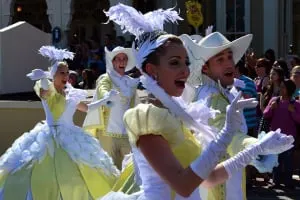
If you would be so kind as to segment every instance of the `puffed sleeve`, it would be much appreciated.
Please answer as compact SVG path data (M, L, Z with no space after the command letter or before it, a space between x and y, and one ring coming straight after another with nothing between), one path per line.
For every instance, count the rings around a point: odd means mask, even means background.
M140 136L151 134L154 135L159 135L163 137L169 142L170 146L177 145L181 139L184 139L184 135L179 133L182 133L182 124L174 116L169 113L167 109L157 107L150 104L140 104L134 108L127 110L124 116L124 122L128 135L131 145L136 146L137 141L138 141Z

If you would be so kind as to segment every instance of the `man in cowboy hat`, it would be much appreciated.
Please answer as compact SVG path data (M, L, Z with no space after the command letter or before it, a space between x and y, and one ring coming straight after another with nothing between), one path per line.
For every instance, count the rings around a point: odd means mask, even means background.
M241 88L242 83L234 79L235 66L246 51L249 46L253 36L250 34L237 39L231 42L226 39L220 32L214 32L202 38L198 43L194 41L187 35L181 35L180 37L183 41L188 53L191 64L191 74L188 80L188 86L183 97L186 101L204 101L207 106L220 111L215 118L210 120L210 125L220 130L225 122L225 118L226 108L238 93L234 85L238 84ZM246 199L245 184L245 180L242 172L232 175L225 184L218 185L208 191L208 196L203 199L216 200L224 199L229 200L235 200ZM257 139L247 136L247 128L244 117L240 130L233 139L227 150L227 154L222 160L226 160L248 146L257 142ZM261 171L270 171L274 166L276 162L276 158L270 156L268 168L259 162Z
M98 138L104 150L106 150L111 157L118 168L121 169L122 161L125 155L131 152L128 137L123 122L123 116L126 110L132 107L136 104L136 90L139 80L125 75L125 72L131 70L135 65L134 55L131 48L116 47L111 52L105 47L106 59L106 67L107 73L100 76L97 81L96 94L95 92L94 100L105 98L109 91L113 90L117 90L119 93L111 106L107 107L107 106L100 107L96 113L88 113L83 126Z

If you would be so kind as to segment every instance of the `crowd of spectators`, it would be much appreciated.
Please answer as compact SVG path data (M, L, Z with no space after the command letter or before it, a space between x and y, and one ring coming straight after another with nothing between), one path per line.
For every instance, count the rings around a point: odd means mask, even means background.
M292 178L293 173L299 173L299 165L297 160L299 160L300 140L299 136L300 132L299 126L300 122L300 58L296 55L290 53L287 58L276 58L275 53L272 49L268 49L263 56L259 57L252 51L247 53L244 58L236 67L237 77L245 82L246 88L240 88L245 98L257 98L259 104L256 109L245 110L244 113L248 128L248 135L257 137L260 132L276 131L279 127L283 133L294 136L295 140L294 148L279 155L278 158L279 165L274 169L272 174L263 174L262 177L267 181L273 178L273 188L279 188L294 189L295 183ZM250 167L247 172L248 185L253 186L257 177L258 173L253 173L254 169Z

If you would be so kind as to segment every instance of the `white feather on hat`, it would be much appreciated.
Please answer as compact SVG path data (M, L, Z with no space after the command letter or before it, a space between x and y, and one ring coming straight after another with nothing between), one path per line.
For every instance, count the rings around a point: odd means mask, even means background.
M44 78L48 78L53 79L54 76L57 70L58 64L58 63L67 59L73 60L74 56L74 53L69 51L65 49L58 49L53 46L42 46L39 50L39 54L43 55L42 56L46 57L50 60L51 64L50 70L47 72L44 71L40 69L33 69L31 73L27 74L27 78L28 77L32 80L38 80Z
M42 56L47 57L53 63L50 69L50 78L53 78L57 70L58 64L58 62L64 61L64 59L69 59L73 60L74 56L74 53L69 51L65 49L58 49L52 46L42 46L39 50L39 52Z
M140 42L138 47L139 51L135 51L136 63L137 68L141 70L142 64L148 55L161 45L168 39L166 35L162 35L161 38L156 39L152 41L151 38L151 34L147 35L146 40L142 40L145 38L140 37L145 33L159 33L159 31L163 31L163 29L165 22L170 22L174 23L178 20L184 20L179 16L178 12L174 11L173 8L165 9L167 10L160 9L150 12L143 14L132 7L120 3L117 5L113 6L105 13L109 20L109 21L113 21L120 26L124 33L129 32L135 36Z

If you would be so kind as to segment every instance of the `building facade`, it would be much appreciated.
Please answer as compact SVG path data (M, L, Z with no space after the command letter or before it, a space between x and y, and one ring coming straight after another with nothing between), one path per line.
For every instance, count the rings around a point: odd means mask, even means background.
M2 28L18 21L25 21L47 32L51 32L54 28L58 28L61 32L61 37L57 45L64 47L68 46L71 42L78 42L91 38L96 38L102 45L106 34L113 34L114 36L123 35L120 29L112 23L105 24L107 19L102 11L119 2L136 7L139 11L146 12L158 8L167 8L176 6L180 9L181 15L185 20L176 25L166 25L167 31L177 34L188 33L198 33L202 34L208 25L214 25L214 29L226 35L229 39L233 39L248 33L254 33L254 38L251 47L259 56L266 50L270 48L275 50L277 57L283 57L287 55L289 49L289 45L293 43L294 53L300 54L300 0L198 0L202 6L202 12L204 20L202 25L196 30L186 21L186 12L185 1L167 0L1 0L0 11L0 27ZM130 35L124 35L129 41Z

